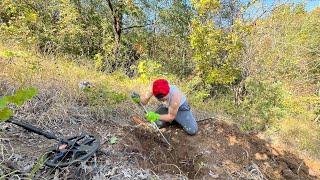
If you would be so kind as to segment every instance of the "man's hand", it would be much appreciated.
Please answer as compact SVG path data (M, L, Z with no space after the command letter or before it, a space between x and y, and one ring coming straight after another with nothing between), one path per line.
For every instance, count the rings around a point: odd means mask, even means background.
M160 114L159 114L151 111L147 113L146 116L145 116L148 121L151 122L151 123L156 121L160 119Z
M141 102L140 95L134 92L133 92L131 96L132 100L136 103L139 104Z

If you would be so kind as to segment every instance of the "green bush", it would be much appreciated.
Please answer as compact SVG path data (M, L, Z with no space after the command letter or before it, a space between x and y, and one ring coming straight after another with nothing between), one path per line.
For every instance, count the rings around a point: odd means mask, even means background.
M143 84L148 83L155 77L157 77L165 75L161 70L162 65L152 60L143 60L139 62L137 68L138 76L139 74L138 80L143 83Z
M245 84L246 94L243 100L239 106L230 109L232 114L238 117L240 121L240 125L242 129L246 131L251 130L264 130L271 124L275 121L283 118L286 114L285 112L286 108L284 100L288 93L285 91L281 82L260 81L256 81L252 79L248 79Z
M101 106L112 105L117 104L123 102L128 98L126 94L121 92L115 92L110 90L105 87L94 87L96 88L88 89L84 89L84 94L88 101L88 104L93 107L96 106Z

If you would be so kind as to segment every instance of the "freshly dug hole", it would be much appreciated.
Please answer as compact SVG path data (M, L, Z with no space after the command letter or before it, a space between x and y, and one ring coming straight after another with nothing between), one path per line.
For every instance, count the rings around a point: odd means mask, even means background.
M241 133L239 129L235 126L220 122L214 122L212 121L199 123L199 131L197 135L193 136L187 135L182 129L175 126L171 126L162 131L172 146L169 147L158 132L149 127L139 126L123 129L128 134L124 138L124 143L120 147L122 151L136 158L141 168L153 170L159 176L168 174L187 177L190 179L210 179L215 178L226 179L230 178L237 179L257 179L261 178L274 179L317 179L309 174L309 169L303 162L303 160L290 153L285 151L281 153L276 151L270 144L252 134Z
M162 132L169 142L170 142L171 146L168 145L163 139L159 132L149 128L140 128L142 127L131 130L130 136L126 138L126 143L124 147L125 152L135 154L138 159L139 165L143 168L149 169L153 170L156 174L175 174L181 176L186 176L191 179L196 178L201 178L205 172L205 168L202 165L204 161L202 155L196 153L196 149L195 144L190 143L189 138L193 137L186 134L182 130L175 127L170 127L170 129L164 132Z

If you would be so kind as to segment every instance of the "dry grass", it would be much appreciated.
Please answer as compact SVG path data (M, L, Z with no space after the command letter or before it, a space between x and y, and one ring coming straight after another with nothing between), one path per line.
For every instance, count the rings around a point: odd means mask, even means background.
M103 73L94 71L90 66L80 65L67 59L62 58L58 59L54 58L53 59L35 54L32 52L22 51L16 47L6 47L0 44L0 65L3 69L0 73L1 81L1 93L10 94L16 89L29 86L33 86L39 89L39 95L34 99L32 103L27 103L24 107L26 111L21 112L26 119L29 116L38 116L32 118L37 119L40 124L51 120L68 119L72 122L72 117L78 117L89 118L90 115L97 116L101 119L107 119L106 105L110 111L113 108L117 108L117 104L126 100L127 95L134 89L144 89L136 84L123 76L117 74L107 75ZM88 81L94 84L94 88L88 92L83 92L79 87L79 83L83 81ZM10 58L3 55L7 52L13 52ZM26 56L20 56L13 54L16 52L22 52ZM78 106L85 106L89 104L86 108L82 108L80 112ZM29 114L28 111L36 111ZM99 96L106 99L102 100Z

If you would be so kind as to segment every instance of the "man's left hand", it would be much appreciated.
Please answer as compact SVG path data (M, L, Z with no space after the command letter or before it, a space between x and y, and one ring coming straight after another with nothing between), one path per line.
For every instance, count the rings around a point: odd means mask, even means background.
M139 104L141 102L140 95L137 93L133 92L131 96L132 100L136 103Z

